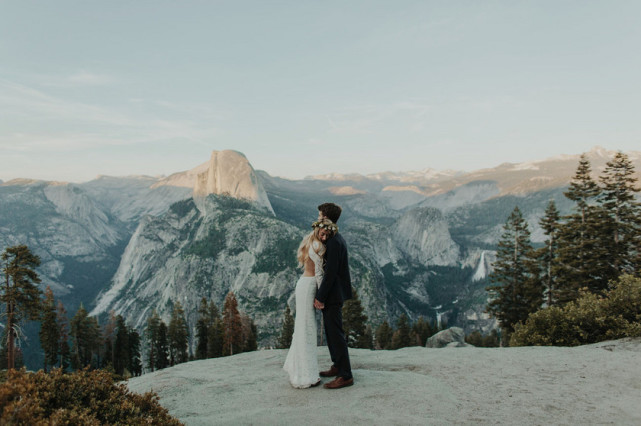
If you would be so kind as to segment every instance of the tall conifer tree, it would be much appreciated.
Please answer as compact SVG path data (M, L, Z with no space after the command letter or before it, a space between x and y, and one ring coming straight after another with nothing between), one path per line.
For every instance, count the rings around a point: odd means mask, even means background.
M393 349L397 349L412 346L410 334L411 331L408 316L404 313L399 316L397 324L397 328L392 337L392 341L391 346Z
M159 334L160 318L156 310L154 308L151 314L148 318L145 333L148 351L147 352L148 357L147 360L147 366L152 372L159 368L158 363L159 354L157 352L157 345Z
M73 368L77 370L88 366L95 367L100 346L100 328L95 317L90 317L82 303L71 321L72 356L71 359Z
M155 350L156 354L156 361L158 369L163 369L170 366L169 355L168 330L167 326L162 319L159 321L157 338Z
M202 297L199 309L199 315L196 326L196 337L197 341L196 352L196 359L206 359L208 352L208 341L209 329L213 324L211 325L209 307L206 297Z
M526 320L530 313L537 311L541 306L543 299L543 291L541 287L530 239L530 234L527 223L524 219L518 207L515 208L504 226L504 232L498 244L497 259L494 265L494 270L490 275L490 280L497 285L486 288L490 293L491 300L488 306L488 312L498 320L501 327L509 334L513 332L515 323Z
M585 154L581 156L577 170L565 195L569 199L575 202L575 212L564 218L565 220L559 231L559 267L557 271L558 285L558 302L563 304L576 299L580 288L586 287L593 291L597 291L607 286L607 280L603 279L600 272L603 254L599 241L598 225L600 214L596 201L600 193L600 188L591 176L591 165Z
M116 329L113 348L113 367L116 374L121 375L125 375L125 369L128 369L131 363L131 354L129 336L129 331L124 319L120 314L116 318ZM129 371L130 375L132 373L130 369Z
M243 331L243 346L242 351L245 352L255 351L257 348L257 328L253 320L247 315L241 313L241 319Z
M37 320L41 309L40 291L35 284L42 282L34 269L40 265L40 258L32 253L26 245L20 245L7 248L0 257L2 261L2 270L4 277L4 285L0 286L0 300L5 306L6 324L5 328L6 334L6 347L7 365L9 369L15 368L15 339L17 335L17 329L19 322L23 319Z
M127 367L133 376L140 376L142 373L141 348L140 337L139 333L134 329L130 327L128 335L129 345L128 343L129 351L129 362Z
M44 371L47 372L47 366L55 367L57 363L60 350L60 331L58 327L56 307L53 292L48 285L45 292L41 322L41 326L39 334L40 338L41 346L44 352Z
M223 324L224 328L223 343L223 355L233 355L242 351L243 344L242 335L242 324L240 314L238 310L238 305L237 300L233 292L231 290L226 296L223 309Z
M641 247L641 220L639 203L635 200L635 193L640 192L636 185L637 180L634 176L634 166L625 153L618 152L612 160L607 163L604 171L600 178L602 185L602 192L599 200L604 212L604 223L602 227L605 250L604 254L609 260L612 275L610 279L618 278L622 273L632 273L640 266L637 262L638 251Z
M368 343L366 333L367 317L364 312L361 302L355 289L353 291L353 297L345 302L342 309L343 319L343 326L348 345L348 346L356 348L371 348L371 339Z
M67 312L60 300L57 306L57 321L59 332L59 366L64 372L71 366L71 350L69 344L69 321L67 316Z
M207 358L213 358L222 356L223 348L223 338L224 332L223 323L218 309L214 302L210 300L209 307L209 320L210 326L208 332L208 337Z
M115 311L111 310L109 313L109 318L103 328L102 333L102 360L101 367L106 368L104 367L111 366L115 371L115 353L114 349L115 343L115 338L117 326L117 317Z
M170 354L170 365L174 365L188 361L188 354L189 332L188 326L185 318L184 311L180 302L176 302L172 314L168 330L168 335Z
M391 349L391 343L393 331L388 322L384 320L384 322L380 324L376 331L375 335L376 341L376 349Z
M537 251L537 256L541 265L541 280L545 290L545 299L547 306L551 306L556 305L558 300L557 291L558 283L557 274L559 269L558 252L558 244L560 228L560 214L553 199L551 200L546 208L545 215L539 222L542 229L547 238L545 241L544 246Z
M213 326L209 328L208 345L208 358L215 358L223 356L224 334L224 325L222 319L219 317L214 320Z

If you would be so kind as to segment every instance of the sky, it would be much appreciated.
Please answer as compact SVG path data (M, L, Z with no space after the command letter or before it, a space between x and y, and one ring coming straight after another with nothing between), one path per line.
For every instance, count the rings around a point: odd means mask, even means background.
M470 171L499 165L585 152L598 145L610 150L641 150L641 54L641 24L641 1L479 1L358 1L268 1L174 1L0 0L0 179L27 178L85 183L97 176L164 175L187 170L207 161L214 150L232 149L244 153L254 168L292 179L321 174L454 169Z

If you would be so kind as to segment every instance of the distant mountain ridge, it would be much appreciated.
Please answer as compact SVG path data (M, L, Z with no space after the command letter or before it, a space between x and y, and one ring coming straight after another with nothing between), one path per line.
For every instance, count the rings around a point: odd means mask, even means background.
M476 181L494 182L501 195L525 194L568 184L574 174L580 155L563 155L546 159L519 163L505 163L495 167L468 172L458 171L436 171L432 169L421 171L376 173L367 175L351 174L331 174L309 177L305 180L319 180L333 183L338 187L338 181L358 189L366 190L378 187L380 191L411 191L424 196L425 198L443 194ZM595 180L605 167L606 162L613 157L616 151L609 151L597 146L585 154L591 163ZM637 178L641 178L641 152L634 151L626 154L635 166Z

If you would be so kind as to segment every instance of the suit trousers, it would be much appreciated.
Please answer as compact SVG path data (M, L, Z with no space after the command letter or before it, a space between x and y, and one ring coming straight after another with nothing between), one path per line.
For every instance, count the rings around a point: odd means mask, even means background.
M333 364L339 371L338 375L346 379L352 378L351 366L349 358L348 349L346 338L343 328L342 319L342 304L331 304L326 306L322 311L326 337L331 359Z

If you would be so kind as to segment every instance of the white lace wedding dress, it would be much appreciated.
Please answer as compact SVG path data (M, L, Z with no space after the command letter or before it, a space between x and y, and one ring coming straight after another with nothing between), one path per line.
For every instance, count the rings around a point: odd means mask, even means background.
M301 276L295 287L296 313L294 331L290 348L283 367L289 374L291 385L296 388L308 388L320 381L317 354L317 328L315 310L313 305L317 289L323 278L322 258L310 247L309 255L315 266L315 276Z

